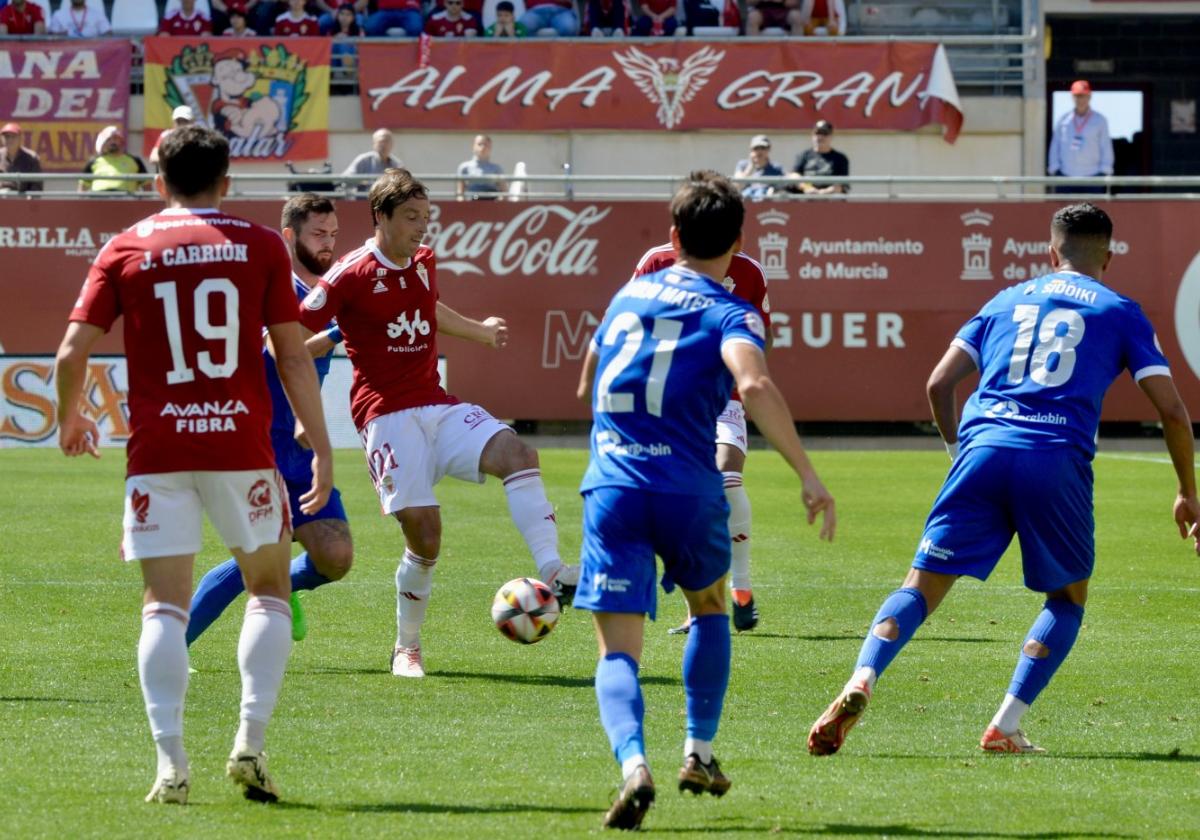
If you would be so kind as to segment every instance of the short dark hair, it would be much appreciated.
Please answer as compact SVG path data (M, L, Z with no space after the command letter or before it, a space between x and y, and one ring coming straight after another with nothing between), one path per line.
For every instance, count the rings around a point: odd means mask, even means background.
M332 200L326 197L320 197L312 193L303 193L290 197L284 204L281 215L281 229L290 228L295 234L299 235L303 225L311 215L322 215L337 212Z
M495 7L495 11L498 12L502 11L515 12L515 5L509 0L500 0Z
M675 194L670 205L672 220L677 232L682 250L691 256L700 259L710 259L724 255L741 236L745 212L741 194L727 178L711 170L698 170L689 174L688 179Z
M1103 263L1111 247L1113 227L1111 219L1104 210L1087 201L1063 207L1054 214L1051 225L1051 239L1059 253L1069 261L1090 264Z
M396 208L413 198L428 198L427 188L406 168L388 168L374 183L369 190L368 197L373 224L377 224L380 217L390 218Z
M159 169L170 193L187 199L213 190L228 172L230 152L227 139L221 134L201 124L191 124L178 128L172 129L159 146Z

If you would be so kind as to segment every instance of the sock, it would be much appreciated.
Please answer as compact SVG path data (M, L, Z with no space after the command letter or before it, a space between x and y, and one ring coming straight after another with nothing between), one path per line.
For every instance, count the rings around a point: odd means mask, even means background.
M702 763L707 764L711 762L713 753L712 745L712 741L693 738L689 736L685 740L683 752L685 761L691 755L695 753Z
M609 739L615 758L622 766L623 775L628 776L637 765L646 763L643 728L644 704L638 676L638 663L625 653L611 653L598 660L595 678L595 686L602 725Z
M750 501L744 487L742 472L727 471L722 473L726 498L730 509L728 520L728 527L731 538L732 559L731 570L731 585L734 590L743 590L748 591L752 589L749 570L750 556L751 510Z
M529 469L513 473L504 479L504 487L512 519L525 541L532 555L541 579L546 579L561 563L558 547L558 534L554 509L547 499L540 469Z
M397 646L411 647L419 643L420 630L425 618L432 585L432 573L437 560L424 558L406 549L404 556L398 567L395 578L397 591Z
M238 660L242 681L242 693L240 723L235 745L237 752L261 752L264 746L265 730L276 705L292 643L291 634L291 611L287 601L269 596L252 596L248 600L238 648Z
M291 560L290 575L292 591L300 591L311 590L330 582L330 580L319 572L313 564L307 552L303 552Z
M1030 708L1029 704L1017 699L1012 693L1007 693L998 710L990 723L1006 734L1011 734L1020 728L1021 719L1026 711Z
M138 649L138 670L148 719L156 747L158 777L168 775L173 768L186 777L189 765L182 741L184 700L188 683L188 654L185 636L188 619L188 613L173 604L154 602L144 605L142 612L142 628Z
M1070 651L1077 637L1084 613L1084 608L1064 599L1050 599L1045 602L1026 639L1038 641L1050 651L1044 658L1036 658L1022 652L1007 692L1027 704L1031 704L1046 686Z
M731 649L729 616L723 614L709 614L693 617L682 660L682 674L686 700L687 737L703 742L712 742L717 732L730 673Z
M235 560L231 558L204 574L196 589L190 607L190 618L187 623L186 634L186 644L190 646L223 612L244 590L244 581L240 570Z
M916 588L902 588L891 593L881 606L862 645L855 670L865 667L873 669L876 675L881 675L887 667L927 617L927 606L923 595ZM883 639L875 635L874 627L889 618L894 618L898 625L898 637L894 640Z

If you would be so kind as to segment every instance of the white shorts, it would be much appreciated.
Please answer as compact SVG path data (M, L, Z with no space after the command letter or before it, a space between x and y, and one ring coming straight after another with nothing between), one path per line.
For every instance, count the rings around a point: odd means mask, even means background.
M206 513L227 547L249 553L265 545L279 542L291 529L289 501L282 478L275 469L239 471L192 471L138 475L127 478L123 526L122 556L128 561L167 556L197 554L202 546L202 514Z
M368 422L361 435L369 470L377 491L383 514L391 514L410 507L438 506L433 487L446 475L466 481L483 483L485 476L479 469L481 456L486 445L497 434L511 429L478 405L460 404L424 406L390 413Z
M738 400L730 400L722 413L718 418L716 426L716 443L733 446L746 455L748 448L748 436L745 411L743 404Z

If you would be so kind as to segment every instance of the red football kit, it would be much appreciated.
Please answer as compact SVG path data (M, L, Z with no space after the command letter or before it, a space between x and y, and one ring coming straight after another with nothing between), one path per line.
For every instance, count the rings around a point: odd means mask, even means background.
M273 468L274 458L269 435L272 405L262 362L262 333L264 326L297 321L289 252L279 235L272 230L216 210L167 209L141 221L109 241L95 259L70 318L109 330L117 317L124 316L123 334L127 361L131 434L127 451L127 475L193 471L232 471Z
M427 21L425 27L425 33L435 37L465 37L467 30L473 30L478 34L482 31L477 18L464 11L457 20L452 20L445 11L439 11L432 14Z
M277 16L271 35L278 37L303 36L316 36L320 35L319 21L316 17L307 14L298 20L291 17L290 13L285 13Z
M190 36L206 34L212 34L211 22L198 11L194 11L192 17L184 17L182 10L161 21L158 34L177 36Z
M436 261L432 250L424 246L402 267L389 260L371 238L361 247L343 257L324 276L300 305L300 322L315 333L336 318L354 371L350 394L352 420L361 432L372 419L405 409L458 402L441 387L437 368Z
M0 23L6 26L9 35L33 35L36 23L45 23L45 19L41 8L30 0L26 1L23 9L17 10L15 3L10 3L0 10Z

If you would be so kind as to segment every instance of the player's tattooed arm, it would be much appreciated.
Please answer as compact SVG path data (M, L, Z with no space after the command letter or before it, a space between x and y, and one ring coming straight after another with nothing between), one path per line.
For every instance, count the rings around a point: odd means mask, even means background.
M504 319L494 316L478 321L462 315L439 301L436 308L439 334L463 338L497 348L504 348L508 342L508 329Z
M97 458L101 457L97 448L99 438L98 429L94 421L83 416L80 407L87 374L87 364L91 349L104 332L99 326L73 320L69 325L56 355L55 378L57 397L57 417L59 428L59 445L66 456L73 457L87 453Z

